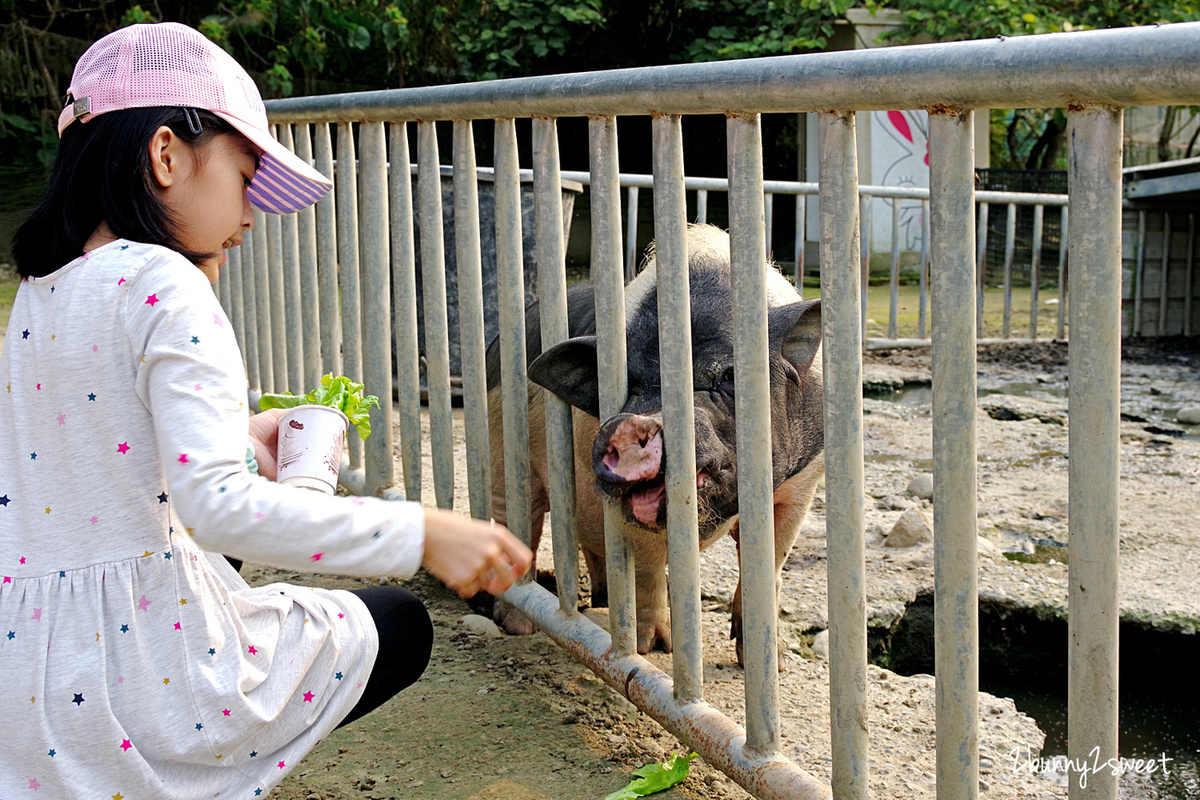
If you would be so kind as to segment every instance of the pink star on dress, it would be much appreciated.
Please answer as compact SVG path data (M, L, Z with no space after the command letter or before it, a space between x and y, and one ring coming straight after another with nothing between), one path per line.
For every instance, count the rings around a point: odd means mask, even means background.
M123 740L120 746L125 752L132 747L131 741L128 739L123 739Z
M283 769L286 765L285 761L280 761L277 765L279 769Z
M12 581L11 577L7 576L6 575L3 579L2 583L5 584L10 584Z
M36 621L41 621L42 609L40 608L34 608L33 611L33 615L31 616L31 620Z
M144 594L143 594L137 603L138 609L144 611L148 610L148 606L153 601L149 601Z
M248 647L248 653L254 655L252 654L257 654L257 649L252 645Z
M187 454L180 454L179 458L178 459L179 462L184 464L188 463L188 459Z
M127 280L123 277L122 277L118 280L117 285L120 285L126 281Z
M98 352L98 347L97 345L93 345L92 347L92 351L94 352Z
M146 298L145 304L149 304L153 307L159 300L156 296L156 292L152 294L148 295L147 300Z
M197 385L194 385L194 390L197 391L201 391L203 386L199 384L195 384Z
M123 443L119 445L117 449L121 454L125 454L129 451L130 447L127 442L123 442Z
M36 791L40 789L40 785L36 778L30 778L28 788Z
M66 415L61 412L57 417L58 424L61 426L65 425Z
M315 696L311 691L306 691L303 696L304 698L304 702L312 702Z
M320 561L323 556L323 552L319 552L311 555L310 558L313 562Z
M180 622L176 622L175 624L174 622L174 629L177 630L181 630L181 624Z
M95 524L99 522L98 517L94 516L89 519L91 524Z
M225 716L229 716L231 715L231 711L227 708L223 710L223 715Z
M218 314L213 315L214 320L214 324L219 325L217 326L223 327L223 322Z
M21 558L20 556L19 563L23 566L26 562L26 557L22 556Z
M337 616L338 616L339 619L343 619L344 617L344 613L339 612Z

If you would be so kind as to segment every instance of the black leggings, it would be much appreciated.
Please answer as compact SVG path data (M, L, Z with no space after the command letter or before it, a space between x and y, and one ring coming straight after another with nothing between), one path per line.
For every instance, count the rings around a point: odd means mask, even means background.
M407 589L395 586L377 586L353 591L366 605L377 628L379 639L379 650L363 695L355 706L338 727L353 721L381 705L395 695L415 682L424 672L430 659L433 637L433 629L428 613L420 599Z

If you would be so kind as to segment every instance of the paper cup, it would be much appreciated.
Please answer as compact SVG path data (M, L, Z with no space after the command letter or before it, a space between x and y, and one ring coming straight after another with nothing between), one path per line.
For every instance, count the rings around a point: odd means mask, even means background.
M278 429L277 456L277 483L319 490L331 495L335 492L349 420L341 411L322 405L302 405L292 409L280 419Z

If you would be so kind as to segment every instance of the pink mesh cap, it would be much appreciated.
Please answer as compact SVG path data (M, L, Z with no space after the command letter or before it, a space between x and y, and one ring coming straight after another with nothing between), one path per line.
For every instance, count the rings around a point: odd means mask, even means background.
M292 213L315 203L333 186L327 178L282 145L271 135L261 96L249 75L229 54L192 28L176 23L126 26L98 40L82 55L74 71L66 105L58 121L59 134L76 119L83 123L105 112L141 107L178 106L211 111L227 121L262 151L260 163L248 192L252 206L273 215Z

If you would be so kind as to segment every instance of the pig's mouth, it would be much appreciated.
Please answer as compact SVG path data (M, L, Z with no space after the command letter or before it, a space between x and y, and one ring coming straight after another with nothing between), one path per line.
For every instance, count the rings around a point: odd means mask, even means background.
M626 518L650 530L664 530L666 526L666 501L667 497L665 481L661 472L654 479L625 484L616 484L602 480L597 480L597 484L601 491L619 501ZM710 486L711 476L708 470L698 470L696 481L699 504L702 509L707 505L703 502L704 491ZM705 515L701 516L701 527L704 527Z

